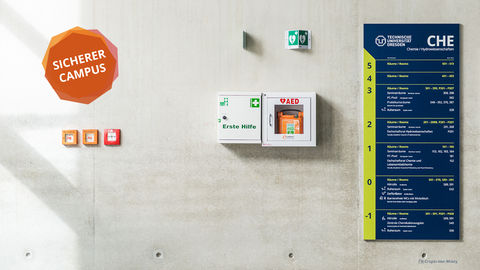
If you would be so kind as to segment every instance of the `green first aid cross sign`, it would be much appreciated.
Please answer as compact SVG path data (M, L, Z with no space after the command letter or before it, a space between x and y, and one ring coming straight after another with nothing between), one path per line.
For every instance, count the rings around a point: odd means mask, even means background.
M307 30L291 30L285 32L285 49L311 49L311 31Z
M258 98L251 98L250 101L250 107L253 108L259 108L260 104L260 99Z

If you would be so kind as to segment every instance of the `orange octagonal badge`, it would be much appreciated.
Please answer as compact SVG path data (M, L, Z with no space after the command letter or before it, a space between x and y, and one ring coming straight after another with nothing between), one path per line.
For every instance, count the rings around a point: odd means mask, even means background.
M112 88L113 81L118 77L118 57L117 48L102 34L97 30L87 30L79 27L75 27L52 38L42 62L45 72L45 76L53 88L56 92L60 99L80 103L89 104Z

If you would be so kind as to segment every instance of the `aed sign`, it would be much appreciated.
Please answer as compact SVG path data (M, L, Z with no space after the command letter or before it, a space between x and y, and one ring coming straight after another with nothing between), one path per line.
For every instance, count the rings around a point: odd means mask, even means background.
M75 27L52 38L42 62L45 72L45 76L60 99L86 104L90 103L112 88L113 81L118 77L118 61L117 48L97 30L87 30L79 27Z
M285 31L285 49L311 49L311 31L307 30L288 30L290 31Z
M283 104L299 104L299 99L297 98L281 98L280 101Z

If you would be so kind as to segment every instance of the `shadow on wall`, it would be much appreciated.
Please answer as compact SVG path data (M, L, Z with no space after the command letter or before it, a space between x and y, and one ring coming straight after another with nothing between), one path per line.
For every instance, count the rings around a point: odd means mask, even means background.
M228 150L241 157L255 159L284 160L324 160L335 161L339 155L335 155L333 136L333 125L334 109L327 101L323 99L317 94L316 97L316 124L317 128L316 137L316 147L263 147L258 144L223 144Z
M261 39L256 39L254 35L253 35L248 32L246 32L246 50L258 56L262 56L263 54L263 49L262 44L258 41Z
M19 14L10 6L2 0L0 0L0 23L14 35L37 56L41 59L43 59L49 40L44 37L39 31L24 18ZM42 64L40 60L39 65Z
M42 154L38 152L17 134L12 132L2 132L2 142L14 142L14 147L9 146L15 150L11 152L3 151L0 155L0 165L7 170L22 184L34 194L64 222L78 237L76 241L72 246L77 246L78 252L76 256L78 260L77 266L81 269L91 268L93 257L93 251L83 248L93 246L94 242L94 215L93 194L85 196L88 190L83 190L72 185L67 178L50 163ZM44 56L49 40L43 36L40 31L6 2L4 0L0 0L0 24L20 41L39 59L38 64L41 68L41 60ZM12 121L23 121L17 118L13 119L3 118L0 122L0 131L12 130L8 124ZM32 226L41 221L32 219L22 220L17 218L17 222L30 222ZM32 239L31 243L21 243L34 248L38 248L37 239ZM7 238L15 241L15 233L3 230L2 234L10 234ZM53 229L44 234L56 234L55 230ZM34 253L39 254L36 250L30 250ZM52 262L43 261L44 265ZM18 256L28 256L23 253ZM39 261L45 260L39 258Z
M94 214L93 195L84 195L89 190L83 190L72 185L67 178L59 171L46 159L17 134L8 132L3 132L3 142L15 142L14 152L4 153L0 154L0 165L7 170L22 184L26 187L49 208L56 213L59 218L75 232L78 237L76 244L79 247L92 246L94 242L93 237L94 233ZM89 262L92 258L91 251L83 248L79 248L80 265L87 263L86 267L90 267ZM0 130L8 130L5 119L1 119L0 124ZM45 231L45 234L55 234L55 230ZM33 224L41 221L37 220L27 220ZM36 247L37 243L24 243ZM10 233L14 236L14 232L6 232L4 231L0 233Z

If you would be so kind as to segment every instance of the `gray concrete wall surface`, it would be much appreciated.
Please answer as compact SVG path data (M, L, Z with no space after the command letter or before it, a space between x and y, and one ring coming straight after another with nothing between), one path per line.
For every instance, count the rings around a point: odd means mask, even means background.
M480 269L480 199L479 138L480 34L480 2L476 0L394 0L255 1L79 0L0 0L0 269L316 269ZM363 127L362 63L363 62L363 23L461 23L461 241L363 241ZM264 92L301 91L317 93L317 146L313 148L263 148L259 145L224 145L216 143L216 94L220 92ZM110 91L89 105L60 101L46 79L41 63L51 37L75 26L99 30L118 47L120 75ZM122 142L118 147L80 145L68 148L61 144L61 129L96 129L121 128ZM313 37L312 50L294 51L284 49L284 30L311 29ZM423 252L431 260L456 260L457 264L419 264ZM248 33L248 50L242 49L242 30Z

